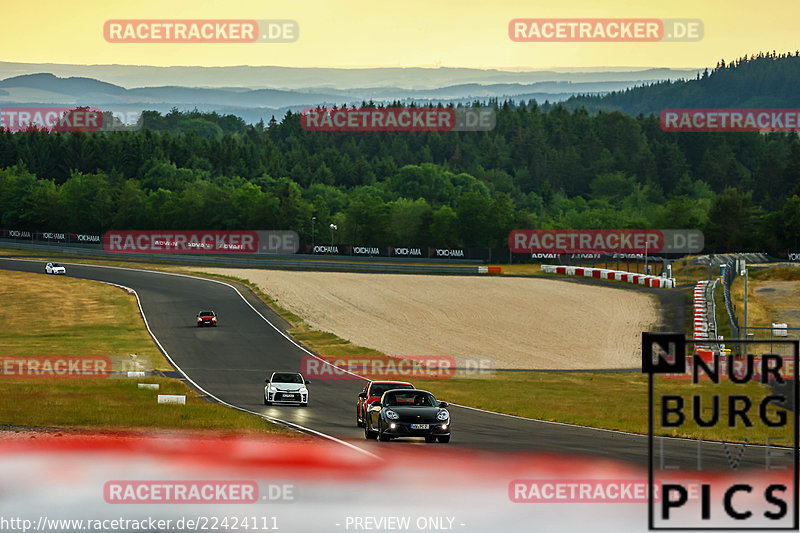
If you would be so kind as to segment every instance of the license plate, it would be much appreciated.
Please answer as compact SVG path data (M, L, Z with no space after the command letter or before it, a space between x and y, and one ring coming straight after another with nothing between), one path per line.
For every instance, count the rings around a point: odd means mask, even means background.
M282 393L282 398L292 398L295 396L292 394L288 394L284 393L283 395Z
M411 429L422 429L426 430L430 428L429 424L411 424Z

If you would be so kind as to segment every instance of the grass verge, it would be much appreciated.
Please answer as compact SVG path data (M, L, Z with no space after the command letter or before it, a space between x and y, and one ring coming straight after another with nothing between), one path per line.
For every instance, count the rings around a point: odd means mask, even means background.
M159 428L172 429L211 429L228 431L290 434L294 433L270 424L258 417L206 401L180 380L148 376L139 380L124 378L80 379L22 379L1 375L3 400L0 404L0 420L5 426L132 430ZM112 286L72 278L6 271L0 271L0 356L58 356L66 359L81 356L126 356L135 352L140 360L147 359L155 369L171 369L147 333L134 296ZM159 394L186 394L186 405L158 405L155 396ZM139 381L159 384L159 391L138 389Z

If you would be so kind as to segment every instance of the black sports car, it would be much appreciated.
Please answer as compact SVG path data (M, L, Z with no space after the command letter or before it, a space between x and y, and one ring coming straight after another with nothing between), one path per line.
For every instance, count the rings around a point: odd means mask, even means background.
M426 442L433 442L438 439L442 444L450 441L450 415L446 408L449 405L445 402L439 402L430 392L414 389L387 390L379 401L373 402L369 407L365 421L365 438L370 439L377 438L382 441L387 441L393 438L406 437L424 437Z

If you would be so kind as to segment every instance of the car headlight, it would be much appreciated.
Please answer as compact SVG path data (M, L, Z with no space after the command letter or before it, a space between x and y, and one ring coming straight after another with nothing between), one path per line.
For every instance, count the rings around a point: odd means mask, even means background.
M301 393L304 394L308 393L308 389L305 387L303 387L299 389L300 394Z
M270 386L269 389L270 392L277 392L277 388L273 386Z
M440 410L437 414L437 420L441 421L445 421L449 420L449 412L446 410Z
M399 415L395 412L391 410L386 410L385 413L386 418L390 420L397 420L399 419Z

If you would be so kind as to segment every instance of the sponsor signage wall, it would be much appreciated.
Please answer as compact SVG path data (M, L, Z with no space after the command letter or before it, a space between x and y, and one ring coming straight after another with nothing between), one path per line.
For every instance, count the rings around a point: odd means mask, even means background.
M102 241L102 236L93 234L80 234L64 232L33 232L26 230L5 229L0 231L0 237L12 239L39 240L83 243L100 244Z
M297 251L299 244L298 233L291 231L222 231L206 230L168 231L161 231L111 231L104 234L103 243L105 251L114 254L268 254L272 253L291 254Z
M789 252L787 255L787 260L793 262L800 262L800 252Z
M329 255L342 255L364 257L406 257L452 259L466 259L471 257L470 250L463 248L446 248L402 246L395 247L389 246L357 245L319 245L305 245L304 249L306 253Z

